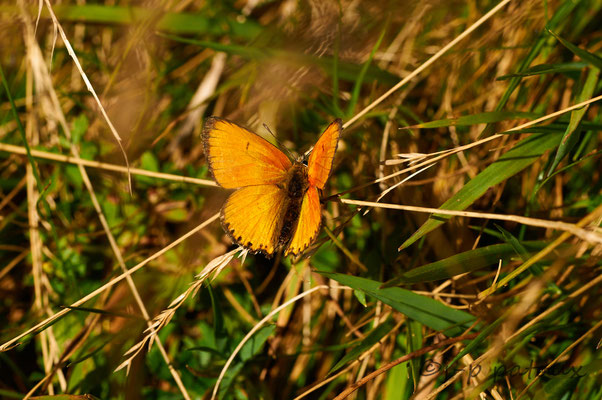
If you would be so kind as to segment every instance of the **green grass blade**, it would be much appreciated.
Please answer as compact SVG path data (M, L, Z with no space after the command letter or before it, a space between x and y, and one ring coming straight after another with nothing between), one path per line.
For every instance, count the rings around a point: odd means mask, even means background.
M337 30L334 47L334 52L332 66L333 92L333 108L338 116L342 116L342 111L339 106L339 56L340 52L341 32L341 16L339 16L337 26Z
M28 161L32 168L32 172L36 181L38 191L41 192L44 190L44 186L41 181L36 163L35 162L31 153L31 151L26 135L25 130L19 117L17 109L6 79L1 63L0 65L0 78L1 80L11 107L11 111L12 113L25 148Z
M554 32L548 28L548 32L558 40L562 44L573 53L596 68L598 69L602 69L602 58L597 55L586 50L580 48L576 46L567 40L558 35Z
M449 369L451 366L465 355L477 348L480 344L484 342L487 337L496 330L499 325L506 319L509 313L505 313L505 314L496 319L494 322L486 326L479 334L479 335L468 343L465 348L461 351L447 364L446 369Z
M209 293L211 302L211 306L214 312L213 331L215 342L216 347L219 352L223 352L226 348L228 343L229 336L224 324L224 318L222 312L222 310L218 307L218 303L216 299L216 295L213 288L210 284L206 286Z
M332 367L328 373L329 375L335 372L344 366L349 362L357 359L362 354L369 349L391 331L393 327L393 321L387 321L374 329L360 342L354 347L340 360Z
M25 397L25 393L20 393L13 391L0 389L0 397L4 398L5 399L12 399L10 398L18 399L22 399Z
M564 158L574 147L577 143L579 137L581 122L590 106L587 106L580 109L575 110L571 112L570 121L559 146L554 160L548 171L547 176L550 176ZM585 84L574 102L579 103L591 98L599 81L600 70L597 68L591 68L588 73Z
M464 210L482 195L490 188L515 175L534 162L547 151L557 146L560 140L559 135L536 134L521 141L513 148L467 183L464 187L442 205L440 209L455 210ZM440 216L432 216L409 238L400 246L399 251L407 247L448 220L449 216L438 215Z
M588 64L583 62L571 62L567 63L547 64L541 64L528 68L522 72L504 75L497 77L496 80L500 81L518 77L523 77L534 76L557 73L566 73L579 72L583 70Z
M493 123L507 120L528 118L526 119L534 119L539 117L542 115L536 113L515 111L495 111L489 112L481 113L454 118L431 121L404 128L404 129L423 128L436 128L454 126L468 126L486 123Z
M356 77L350 101L348 105L347 113L350 118L353 114L356 105L358 101L362 85L367 72L377 51L381 44L385 34L387 28L387 24L385 24L378 39L372 49L367 61L363 64L360 70L358 75Z
M335 280L342 284L357 290L360 290L390 306L397 311L402 313L408 317L421 323L437 331L445 331L446 335L455 336L461 334L464 330L468 329L475 320L475 317L466 312L454 309L443 304L431 298L417 294L411 291L397 287L381 289L381 282L363 278L342 274L317 271L322 275Z
M158 20L156 28L163 31L179 34L208 34L217 36L228 35L233 38L254 39L263 30L262 26L249 18L241 22L227 16L209 18L201 13L176 13L166 12ZM54 4L53 9L58 19L64 22L74 22L123 25L130 25L150 19L158 11L150 8L118 6L111 6L96 4L64 5ZM15 6L1 5L0 12L12 15L20 15L20 9ZM50 18L48 10L43 7L41 18ZM30 11L32 15L36 15L38 10L32 7Z
M390 287L402 284L411 284L448 279L454 276L496 265L501 260L508 259L516 255L516 252L511 244L495 244L457 254L444 259L415 268L396 278L390 280L385 283L382 288ZM524 242L523 245L531 251L536 251L540 250L546 246L546 242Z
M540 54L543 48L544 49L548 39L548 35L543 30L536 43L532 45L529 52L522 61L518 68L518 73L525 71L529 66ZM558 8L548 23L548 26L553 28L564 23L567 17L573 10L577 6L577 2L563 2ZM523 77L516 77L510 78L507 89L501 97L494 111L500 111L505 108L507 103L514 92L518 87ZM487 125L479 136L481 137L490 133L493 128L491 125Z
M158 34L168 39L183 43L191 44L224 52L228 54L240 56L249 59L257 60L268 59L272 60L276 59L284 63L291 63L297 65L315 65L323 69L325 73L332 74L335 62L333 57L317 57L284 50L252 47L230 44L226 44L209 41L191 39L169 34ZM369 65L366 70L363 79L371 82L374 81L385 84L394 84L398 82L399 78L392 74L373 65ZM337 60L339 78L352 82L356 82L360 73L365 66Z
M49 216L52 215L50 206L47 201L43 196L46 192L46 188L43 184L40 177L37 166L34 161L24 128L19 117L13 97L8 86L8 83L5 77L4 71L0 62L0 77L10 104L12 113L15 120L25 148L29 164L31 165L32 173L34 177L39 194L38 193L39 198L36 203L36 208L41 201L44 207L45 214L48 218L48 222L51 228L51 234L56 244L59 240L55 226ZM58 255L59 260L63 261L62 256Z
M411 319L407 325L407 340L408 350L411 352L418 351L422 347L424 342L424 338L422 326L419 322L412 320ZM421 374L422 360L418 358L413 358L415 359L410 360L409 364L411 379L412 383L414 387L418 387L420 380Z
M126 313L114 311L100 309L87 307L81 307L63 306L63 308L67 308L72 310L81 311L87 313L93 313L102 315L107 316L124 318L131 319L136 319L143 320L143 318L137 315L133 314Z

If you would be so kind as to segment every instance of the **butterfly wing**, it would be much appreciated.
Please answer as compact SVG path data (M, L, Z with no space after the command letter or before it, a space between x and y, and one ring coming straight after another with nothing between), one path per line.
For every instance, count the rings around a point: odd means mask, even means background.
M282 228L283 216L288 203L288 199L286 191L274 185L245 186L231 194L221 210L221 219L224 229L234 242L254 252L260 251L270 255L276 250L279 235Z
M218 184L225 188L239 188L244 186L274 184L281 182L285 177L288 170L291 166L291 162L286 155L273 145L261 137L234 123L217 117L206 118L202 135L206 157L211 171Z
M335 154L342 129L342 121L337 119L328 126L315 145L308 159L308 176L310 184L320 189L323 189L331 171Z
M301 253L314 241L318 234L321 223L321 209L318 191L315 186L310 186L303 198L299 214L297 226L294 234L285 251L285 256L289 254L297 255Z

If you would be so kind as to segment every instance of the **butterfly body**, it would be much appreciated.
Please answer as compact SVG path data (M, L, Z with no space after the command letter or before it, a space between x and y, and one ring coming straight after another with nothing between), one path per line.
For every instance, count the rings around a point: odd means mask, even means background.
M305 250L317 236L321 223L321 207L318 193L324 186L330 172L341 129L341 121L337 120L331 124L320 138L306 164L302 160L292 161L280 150L259 136L232 122L212 116L205 121L203 140L210 171L219 185L228 189L237 189L227 200L221 211L222 226L234 242L253 252L262 252L268 256L283 248L286 254L298 255Z
M286 182L280 188L286 191L287 195L287 200L284 214L282 218L282 225L278 239L278 247L283 248L289 243L292 238L295 231L301 209L303 198L309 188L309 182L307 170L307 166L300 162L295 162L289 171L289 175Z

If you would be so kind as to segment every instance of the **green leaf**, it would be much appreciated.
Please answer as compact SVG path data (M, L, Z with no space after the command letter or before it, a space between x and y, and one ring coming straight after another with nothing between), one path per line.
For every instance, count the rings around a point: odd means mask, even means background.
M560 139L558 135L536 134L519 142L509 151L467 183L452 197L439 207L443 209L450 210L464 210L482 195L490 188L515 175L534 162L547 151L558 145ZM400 246L399 251L407 247L448 220L450 216L437 215L431 217L408 239Z
M488 267L497 264L500 259L507 259L515 255L516 251L511 244L496 244L460 253L444 259L415 268L405 273L401 276L388 281L382 286L383 288L390 287L402 284L409 284L447 279L458 275ZM547 245L545 242L537 242L526 242L522 244L532 252L539 251Z
M166 211L160 214L168 221L175 222L183 222L189 220L189 211L185 205L180 207L175 207Z
M530 119L534 119L541 116L541 115L529 112L511 111L495 111L491 112L481 113L471 115L463 116L456 118L445 119L427 122L415 125L410 127L406 127L405 129L416 128L434 128L454 126L467 126L486 123L492 123L515 119L521 119L525 118Z
M73 144L79 145L81 143L81 139L87 130L89 125L87 117L85 115L81 114L74 120L73 125L71 132Z
M385 335L389 333L393 327L393 321L387 321L374 329L356 346L351 349L347 354L332 367L328 373L330 375L344 366L349 362L357 359L362 354L382 339Z
M156 157L152 152L148 151L147 151L142 154L141 159L141 167L146 170L155 172L159 171L159 163Z
M188 351L196 351L208 353L219 357L225 360L227 359L227 356L214 348L207 346L195 346L197 347L192 347L185 350Z
M408 368L407 363L402 363L392 368L387 374L387 377L385 395L385 400L397 400L407 398L408 396L407 392L409 383L409 372Z
M316 269L331 271L334 271L339 264L340 260L339 254L334 246L322 246L311 256L312 263Z
M431 298L417 294L411 291L397 287L380 289L381 282L343 274L316 271L324 276L335 280L342 284L357 290L360 290L390 306L397 311L437 331L443 331L450 336L457 336L470 327L471 323L475 322L475 317L463 311L457 310L447 306Z
M354 290L353 292L358 301L365 307L367 306L367 302L366 300L365 293L362 291L358 290Z
M276 329L276 325L270 325L262 328L251 338L245 344L241 349L239 354L243 362L250 360L254 356L260 351L267 340L273 333Z
M562 44L573 53L596 68L598 69L602 69L602 58L597 55L586 50L582 49L568 41L564 39L548 28L548 32L558 40Z
M71 165L66 165L64 171L66 181L70 183L75 187L80 190L83 188L83 179L81 174L77 166Z

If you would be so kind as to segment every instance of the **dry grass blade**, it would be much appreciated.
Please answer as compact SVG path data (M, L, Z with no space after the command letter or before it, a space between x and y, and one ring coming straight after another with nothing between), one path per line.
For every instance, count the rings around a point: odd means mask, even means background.
M532 387L549 369L564 357L580 343L589 336L596 332L602 325L602 321L599 321L584 334L571 344L565 349L553 360L544 368L540 372L519 394L516 399L517 400L523 397L530 387Z
M468 334L462 336L443 340L434 345L424 347L419 350L412 352L397 359L387 364L351 385L333 399L336 400L343 400L351 395L362 386L374 379L379 375L389 370L399 364L420 356L442 347L445 347L451 344L457 343L461 341L473 339L478 335L476 334Z
M385 196L390 192L396 188L397 188L405 183L414 177L425 171L435 165L436 164L431 164L411 174L397 183L391 186L385 190L380 194L376 200L377 203ZM367 211L363 214L366 215Z
M31 334L34 334L47 325L55 321L68 313L74 308L78 307L115 285L127 277L162 255L179 244L203 229L210 224L219 218L219 213L215 215L193 229L170 244L122 274L70 305L70 308L65 308L29 329L23 333L4 343L0 347L0 351L6 351L17 345L19 340Z
M169 180L169 181L195 184L202 186L211 186L216 187L218 186L214 181L152 171L136 168L129 168L113 164L84 159L77 157L53 153L32 149L31 153L34 158L54 161L78 165L110 171L129 173L133 175L145 176L157 179ZM23 146L18 146L2 143L0 143L0 151L3 151L21 155L26 155L26 150Z
M117 142L125 161L128 174L128 186L130 193L132 192L131 179L129 172L129 163L128 158L122 143L122 139L113 125L106 112L92 85L80 64L79 60L66 35L53 10L49 0L44 0L45 2L55 27L58 31L69 54L73 60L81 76L85 83L87 88L93 96L98 106L101 113L110 129L112 134Z
M126 367L129 375L129 369L134 358L145 348L150 347L155 339L157 333L170 322L178 308L189 298L195 297L204 282L209 276L213 275L213 280L226 267L240 249L238 248L210 261L203 270L190 285L188 289L173 300L168 307L153 319L152 323L145 331L145 335L142 340L134 345L127 351L123 355L127 357L115 370L116 372Z
M431 158L412 166L388 175L382 178L377 179L369 184L379 183L407 172L415 170L424 166L429 165L452 155L484 144L495 140L503 138L505 134L498 133L480 140L448 150L436 153L438 156ZM602 95L600 95L561 110L551 113L529 122L517 126L505 131L507 133L517 131L531 127L543 122L567 113L584 107L595 102L602 100ZM358 189L356 188L344 192L347 193ZM367 186L363 184L360 188Z
M205 110L207 107L207 103L210 98L215 92L216 88L225 66L226 58L226 54L221 52L215 54L210 68L194 94L187 107L188 113L178 133L178 137L171 143L174 149L180 142L179 138L190 134L198 128Z
M343 125L343 128L346 129L371 110L373 109L392 94L437 61L443 55L466 37L494 15L510 2L512 0L503 0L472 25L464 31L425 62L384 94L376 100L366 107Z
M588 242L599 242L602 238L602 233L596 230L592 231L585 230L582 227L590 225L591 222L597 220L602 214L602 205L600 205L592 212L575 224L571 230L567 230L546 247L540 251L520 266L506 276L498 283L493 283L490 287L479 294L479 298L483 298L494 292L505 285L511 280L531 266L542 259L553 251L561 244L570 238L571 234L575 235ZM580 236L580 232L583 232L583 236Z
M526 217L515 215L511 215L463 211L447 210L434 208L410 206L391 204L363 201L348 199L340 199L341 203L354 205L388 209L411 211L444 215L456 216L517 222L525 225L564 231L574 235L587 242L594 243L602 243L602 235L598 232L584 229L575 224L571 224L559 221L552 221Z
M596 349L602 322L583 323L598 315L602 247L601 164L600 24L602 5L590 2L497 0L471 3L287 2L238 1L227 7L217 1L122 5L111 2L19 2L0 6L0 47L15 50L0 54L0 110L10 112L0 123L0 272L4 329L0 352L24 345L2 355L9 366L2 380L2 396L119 396L123 387L133 396L217 397L406 399L489 397L498 400L528 395L596 400ZM282 151L302 155L335 117L347 122L319 200L323 223L317 237L301 258L289 258L278 252L269 258L234 247L216 220L230 192L216 188L199 133L203 115L222 116L262 135L272 128ZM247 232L265 232L265 223L288 224L303 234L303 199L299 215L269 210L271 202L260 197L237 210ZM222 166L244 176L267 161L263 154L239 168L229 151L244 151L243 140L220 147ZM499 366L524 368L527 363L539 370L532 375L496 374ZM564 365L592 372L574 379L551 375ZM480 336L445 346L437 341L469 333Z
M238 353L249 339L266 323L275 315L290 305L318 290L323 289L329 289L329 287L325 285L320 285L303 292L282 304L269 313L252 328L234 350L226 362L220 373L217 381L214 387L211 398L213 400L216 398L220 384L224 377L229 367Z
M73 142L70 128L67 123L52 84L49 72L41 58L41 51L36 43L32 28L28 21L26 26L28 49L31 65L34 70L38 91L49 93L50 97L48 102L63 129L66 136L70 143L71 152L75 157L80 158L79 151ZM148 312L131 276L126 274L127 268L120 249L107 221L88 175L84 167L81 164L77 166L94 208L114 254L123 273L138 307L152 332L154 333ZM155 336L157 346L177 385L185 399L191 398L179 375L173 366L161 342ZM75 55L62 30L59 26L64 41L80 70L80 66ZM87 79L86 81L89 90L93 92L95 99L99 101ZM58 26L58 22L50 10L54 18L55 26ZM128 178L130 191L131 193L131 180ZM48 364L46 372L50 372L50 364ZM125 157L124 149L119 142L122 151ZM46 330L42 334L43 339L46 335ZM49 334L52 335L52 330L48 330Z

